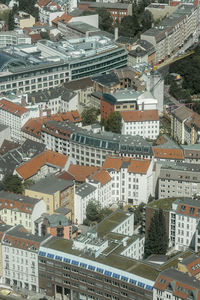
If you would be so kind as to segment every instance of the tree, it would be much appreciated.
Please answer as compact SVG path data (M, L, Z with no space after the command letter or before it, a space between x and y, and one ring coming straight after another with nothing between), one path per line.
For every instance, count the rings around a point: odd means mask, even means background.
M143 14L143 17L141 22L143 29L142 27L142 31L145 31L151 28L152 26L153 20L154 22L152 14L149 10L145 10Z
M89 221L94 222L94 221L98 222L100 218L100 207L98 203L94 201L90 201L87 206L86 211L86 217Z
M19 194L22 194L24 189L22 182L22 179L20 178L16 175L5 175L1 183L0 188L2 190L3 190Z
M111 112L106 122L105 126L105 130L107 131L111 131L115 133L121 133L122 121L121 123L122 118L120 113L117 111L113 112Z
M113 20L109 12L104 8L98 8L96 11L99 16L99 28L104 31L108 31L108 32L112 31L112 28Z
M91 107L92 108L88 108L83 111L81 115L82 117L82 121L83 125L89 125L95 123L97 120L97 118L99 114L99 110L95 108Z
M140 203L134 211L134 225L141 225L143 217L143 213L145 204L143 203L144 202Z
M8 30L14 30L15 25L14 20L14 15L13 10L10 10L8 18Z
M125 36L128 37L133 37L137 35L140 30L140 27L137 16L135 15L131 16L127 16L123 17L120 24L119 25L119 35Z
M152 254L166 254L168 246L168 239L166 231L165 218L162 210L160 210L155 212L154 216L152 217L145 242L144 256L146 258Z

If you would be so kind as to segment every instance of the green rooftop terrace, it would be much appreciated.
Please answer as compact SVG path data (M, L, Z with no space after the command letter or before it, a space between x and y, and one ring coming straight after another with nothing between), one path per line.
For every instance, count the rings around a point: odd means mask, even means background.
M177 200L177 198L166 198L162 199L156 200L148 204L147 207L151 207L156 209L169 210L170 210L173 202Z

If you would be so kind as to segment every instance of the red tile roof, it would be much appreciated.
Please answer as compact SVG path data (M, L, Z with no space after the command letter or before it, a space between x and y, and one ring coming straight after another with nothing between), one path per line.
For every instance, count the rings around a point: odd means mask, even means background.
M11 113L12 114L13 114L20 117L25 113L29 111L24 107L17 104L13 103L10 101L3 99L1 100L0 101L0 109L4 110Z
M140 111L137 110L133 111L124 111L120 112L123 120L126 122L136 122L153 121L159 121L159 117L158 110L148 110Z
M177 213L188 216L198 218L200 218L200 207L198 201L199 200L195 200L197 201L197 205L195 206L194 200L191 199L192 203L191 204L187 204L183 201L182 203L181 200L177 207Z
M133 173L146 174L150 165L151 160L138 160L133 158L123 157L124 158L118 157L107 157L107 158L103 166L104 169L114 169L118 171L121 169L123 162L128 162L128 172Z
M65 171L63 172L58 175L58 178L66 180L75 180L75 177L69 173Z
M35 33L33 34L29 34L29 35L31 39L32 43L36 43L37 41L42 40L42 38L40 34L39 33Z
M69 15L64 13L64 14L59 17L56 17L56 18L52 20L52 23L57 25L59 21L64 21L69 22L72 18L73 17Z
M78 165L71 164L68 170L69 173L73 176L74 176L76 181L81 182L85 182L86 178L98 170L100 169L97 167L90 166Z
M44 152L24 163L20 166L16 168L17 173L25 180L32 177L33 176L38 173L38 172L41 168L43 166L47 164L50 164L62 169L64 168L67 161L68 157L64 155L53 151L48 150Z
M35 118L28 120L22 128L21 130L24 132L36 137L39 138L41 137L41 131L42 125L43 123L51 120L60 121L64 121L69 120L74 123L78 123L82 121L81 117L78 111L76 110L68 112L62 113L61 113L49 116L39 118Z
M42 7L47 5L51 0L39 0L37 3L38 6Z
M181 149L175 149L163 148L153 147L154 157L157 158L173 159L177 159L182 160L184 159L183 153Z
M90 177L91 180L94 180L100 182L101 186L102 186L109 182L109 180L110 182L112 178L111 177L107 171L103 169L100 170L96 172L92 175Z
M195 276L200 273L200 256L195 255L194 259L190 262L184 265L186 266L188 271L191 275L191 276Z

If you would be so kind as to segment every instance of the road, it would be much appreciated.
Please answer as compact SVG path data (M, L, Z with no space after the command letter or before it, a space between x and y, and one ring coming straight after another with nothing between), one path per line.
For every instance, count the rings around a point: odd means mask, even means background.
M186 53L185 53L182 55L177 56L170 58L162 63L158 65L157 69L159 70L160 69L166 66L172 64L170 63L174 63L174 62L184 58L193 54L194 52L194 50L193 50L191 51L190 51Z

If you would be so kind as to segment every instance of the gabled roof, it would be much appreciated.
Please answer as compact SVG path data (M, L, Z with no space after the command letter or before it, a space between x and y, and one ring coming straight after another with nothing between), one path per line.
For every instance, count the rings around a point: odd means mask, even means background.
M59 17L57 17L54 19L52 21L53 24L58 24L59 21L63 21L68 22L72 19L72 16L69 15L65 13Z
M103 169L100 170L96 172L92 175L90 176L90 180L92 180L100 182L101 186L102 186L109 182L109 180L110 182L112 178L111 177L107 171Z
M37 3L37 5L41 7L45 6L52 1L50 0L39 0Z
M32 177L33 176L38 173L42 166L49 164L50 164L58 168L62 169L64 168L68 158L67 156L53 151L47 150L46 151L31 159L27 162L24 163L20 166L16 168L17 173L25 180Z
M180 264L185 265L189 273L193 276L194 276L200 273L200 256L199 256L195 254L192 255L184 259L183 260Z
M153 121L159 121L159 117L158 110L145 110L141 111L137 110L135 111L122 111L120 112L123 120L125 121L123 122L136 122Z
M128 168L128 171L129 173L146 174L150 165L151 160L139 160L132 158L122 157L124 158L118 157L107 157L107 158L103 166L104 169L113 169L119 171L120 171L120 169L124 167Z
M89 166L79 165L71 164L68 170L69 173L74 177L75 177L75 180L79 182L85 182L86 178L95 172L99 170L99 168L97 167Z
M28 112L28 110L24 107L7 100L3 99L1 100L0 101L0 109L3 110L4 110L17 116L21 117L24 113Z
M183 160L184 158L183 153L181 149L175 149L163 148L153 147L154 157L157 158L172 159L176 159Z

